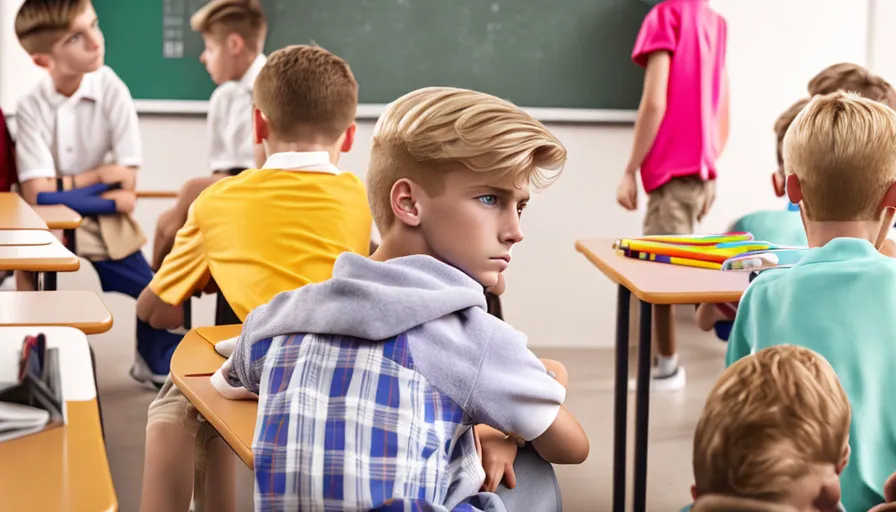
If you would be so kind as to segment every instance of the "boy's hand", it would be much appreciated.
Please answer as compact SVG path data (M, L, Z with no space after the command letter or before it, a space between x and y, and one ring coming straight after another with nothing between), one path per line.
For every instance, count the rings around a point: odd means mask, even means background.
M116 211L120 213L134 213L136 202L136 195L134 192L127 190L113 190L102 194L101 196L105 199L113 200L115 203Z
M501 432L486 425L477 425L473 428L477 431L481 445L483 468L486 476L482 490L488 492L495 492L502 481L506 487L511 489L515 487L516 483L513 467L518 448L515 440L506 436Z
M129 190L133 190L133 183L136 171L132 168L114 164L109 164L98 168L99 177L101 182L106 184L117 183L115 182L121 183L123 188Z
M175 240L177 232L183 226L185 221L177 210L171 209L162 213L158 219L154 238L153 251L153 262L152 267L155 271L159 270L165 257L172 250Z
M617 188L617 202L624 208L630 211L634 211L637 207L637 195L638 195L636 178L634 173L630 172L625 172Z

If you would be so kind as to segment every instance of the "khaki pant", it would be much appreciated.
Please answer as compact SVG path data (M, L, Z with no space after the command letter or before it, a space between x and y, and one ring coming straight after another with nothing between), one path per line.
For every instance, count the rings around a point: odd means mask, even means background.
M205 478L207 470L207 460L208 456L207 445L213 439L219 436L218 432L201 417L198 411L176 386L169 375L157 396L150 405L148 412L147 428L156 422L170 423L178 425L194 436L196 440L195 444L194 503L197 507L196 510L205 510Z
M699 176L675 177L659 188L649 193L647 211L644 220L644 235L684 235L694 233L697 217L703 208L707 199L706 184Z

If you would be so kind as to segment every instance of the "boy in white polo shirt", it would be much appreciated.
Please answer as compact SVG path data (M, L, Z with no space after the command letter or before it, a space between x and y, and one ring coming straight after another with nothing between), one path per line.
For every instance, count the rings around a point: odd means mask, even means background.
M104 292L117 291L136 298L154 276L140 249L146 239L129 214L134 210L136 171L142 162L142 151L135 107L127 87L111 69L104 66L104 41L95 11L89 0L25 0L15 18L15 30L20 43L37 65L47 70L49 76L20 100L17 110L16 160L21 195L31 204L65 204L82 214L85 220L77 231L77 253L95 266ZM153 328L137 320L137 357L130 374L140 382L163 381L169 370L170 355L182 336ZM18 278L20 288L29 288L27 276Z
M224 177L235 175L245 169L260 167L265 161L263 151L256 153L252 138L252 92L256 77L266 61L263 50L267 26L262 8L258 0L211 0L191 17L191 27L203 37L205 48L200 58L217 87L209 100L208 133L210 144L209 164L213 176L190 179L182 188L175 206L161 215L157 223L153 246L153 268L159 270L165 256L171 251L177 231L185 224L189 207L204 189Z

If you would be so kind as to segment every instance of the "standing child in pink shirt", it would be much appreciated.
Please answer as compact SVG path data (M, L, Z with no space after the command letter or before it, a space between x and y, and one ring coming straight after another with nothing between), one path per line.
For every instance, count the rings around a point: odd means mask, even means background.
M695 224L709 211L715 196L716 161L728 137L728 88L725 64L727 25L723 17L711 9L708 0L666 0L657 4L645 18L633 51L632 59L646 70L632 153L617 191L617 202L628 210L636 210L638 192L635 172L639 170L648 201L644 225L644 235L693 233ZM652 389L659 391L679 390L685 386L685 373L678 363L671 306L654 307L655 336L657 347L657 363L652 376Z

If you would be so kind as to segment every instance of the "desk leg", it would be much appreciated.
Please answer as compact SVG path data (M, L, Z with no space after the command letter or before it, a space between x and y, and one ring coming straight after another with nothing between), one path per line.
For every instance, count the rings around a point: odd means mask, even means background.
M634 471L634 512L645 512L646 506L647 470L650 389L652 322L652 305L641 301L640 306L641 314L640 314L636 403Z
M629 348L630 290L619 284L617 299L616 339L615 358L614 427L613 480L613 512L624 512L625 508L626 488L626 456L628 380Z
M44 289L46 290L53 291L57 290L57 272L45 272L44 275Z
M88 344L92 367L94 383L95 384L96 396L95 398L97 406L101 429L101 433L104 441L105 441L104 428L100 395L97 379L96 366L95 354L92 346Z

